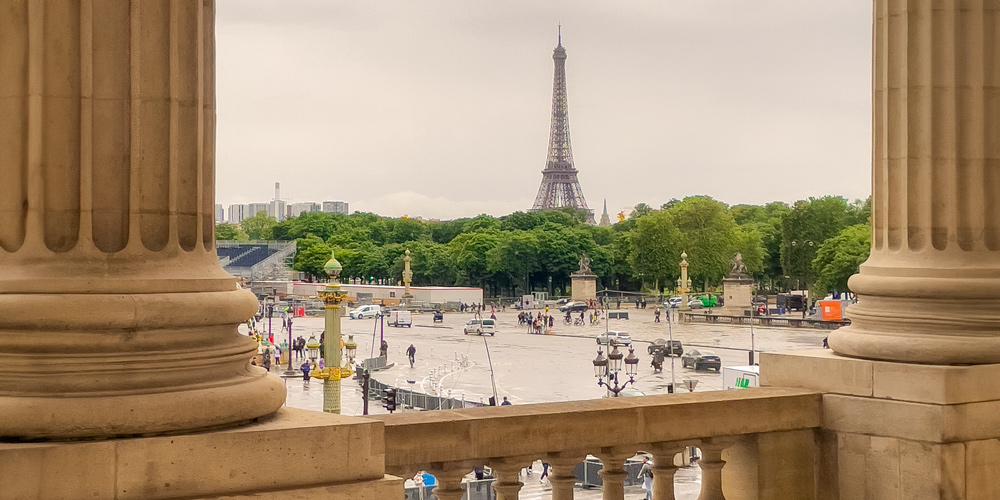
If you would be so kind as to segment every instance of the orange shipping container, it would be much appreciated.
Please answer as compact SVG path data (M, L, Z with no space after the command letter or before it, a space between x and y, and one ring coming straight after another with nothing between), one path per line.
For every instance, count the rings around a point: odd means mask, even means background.
M831 301L818 301L821 309L821 317L823 321L841 321L842 319L841 301L829 300Z

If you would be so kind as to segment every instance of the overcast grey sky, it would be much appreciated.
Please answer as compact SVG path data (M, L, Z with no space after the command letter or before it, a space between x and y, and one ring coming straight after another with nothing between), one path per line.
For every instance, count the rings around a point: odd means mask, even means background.
M610 213L643 201L656 206L670 199L704 193L730 204L794 200L826 194L865 198L870 192L870 65L871 9L869 1L770 0L510 1L218 0L217 38L218 118L217 201L225 205L271 200L276 180L288 202L346 200L354 210L445 219L486 213L500 215L530 208L540 182L548 140L556 26L561 21L567 60L568 99L575 162L587 201L598 213L606 197Z

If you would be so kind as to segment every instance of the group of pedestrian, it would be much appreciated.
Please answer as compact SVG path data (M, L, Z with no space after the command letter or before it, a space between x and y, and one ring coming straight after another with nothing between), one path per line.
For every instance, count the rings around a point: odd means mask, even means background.
M641 297L643 298L637 298L635 302L636 309L645 309L647 304L645 297Z
M293 340L292 349L297 359L302 359L304 356L304 352L305 346L307 341L301 336L300 336Z
M528 333L541 334L546 328L551 329L554 325L554 317L550 315L540 312L537 314L521 312L518 316L518 322L519 326L527 325L528 329Z
M468 305L463 302L460 306L460 312L485 312L485 304L479 304L473 303L470 305Z

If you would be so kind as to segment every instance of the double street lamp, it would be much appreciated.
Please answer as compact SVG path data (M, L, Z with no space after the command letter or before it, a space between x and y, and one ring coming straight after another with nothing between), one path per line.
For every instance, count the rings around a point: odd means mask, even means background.
M610 351L606 358L599 347L597 358L593 360L595 375L598 379L598 386L604 386L612 397L618 397L628 384L634 384L639 360L634 353L634 349L630 347L628 356L624 356L618 348L617 343L609 342ZM628 380L619 381L619 376L623 363Z

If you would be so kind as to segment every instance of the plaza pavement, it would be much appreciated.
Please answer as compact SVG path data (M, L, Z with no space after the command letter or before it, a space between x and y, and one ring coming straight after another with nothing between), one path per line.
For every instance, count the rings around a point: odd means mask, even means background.
M497 332L494 337L463 334L463 325L474 316L470 313L446 313L444 323L434 324L430 314L414 314L412 328L395 328L378 325L375 320L342 320L343 335L353 334L359 346L357 356L360 360L376 353L382 336L389 344L389 361L395 366L372 374L379 381L428 393L477 401L486 400L493 391L489 367L492 360L499 399L506 396L515 404L602 398L606 392L596 384L592 361L597 353L596 335L605 331L605 324L580 326L565 325L559 313L551 335L529 334L526 327L517 325L517 311L497 312ZM722 358L724 366L747 365L750 346L750 327L742 325L655 323L653 307L642 310L629 309L630 320L610 320L609 329L627 331L632 337L636 354L640 359L635 387L644 394L664 394L671 379L669 357L661 374L653 374L646 348L655 339L669 337L668 328L672 328L673 338L682 342L686 351L704 346L713 350ZM819 347L828 331L808 329L754 327L754 341L757 351L786 351ZM286 405L321 412L323 404L323 382L314 378L307 386L300 377L285 380L288 395ZM685 379L699 380L696 392L722 389L722 377L720 373L683 369L677 359L674 369L677 385ZM341 407L344 415L361 415L363 406L360 387L355 379L342 380ZM701 474L696 466L678 471L676 490L677 498L697 498ZM539 483L537 474L523 476L522 499L551 498L549 482ZM323 317L295 318L292 330L293 337L319 335L324 327ZM577 487L575 498L585 500L601 498L601 490ZM412 343L417 348L416 365L411 369L403 352ZM626 489L626 499L644 498L644 491L636 486ZM381 401L370 401L370 414L385 414ZM276 340L287 339L287 334L279 336L277 329L282 324L277 318L274 325ZM459 360L464 357L469 360L468 367L462 367Z

